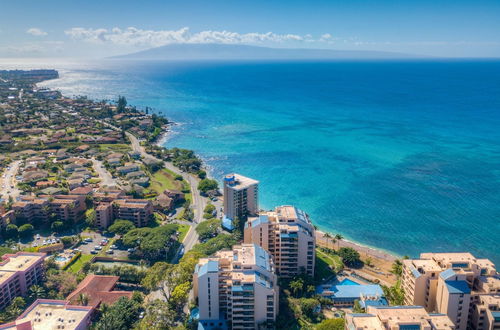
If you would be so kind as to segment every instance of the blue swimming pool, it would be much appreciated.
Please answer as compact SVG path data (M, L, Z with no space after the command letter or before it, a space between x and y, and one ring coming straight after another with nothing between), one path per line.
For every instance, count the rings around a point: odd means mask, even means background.
M356 282L346 278L347 279L344 279L339 283L336 285L360 285L360 284Z
M57 256L53 259L56 261L61 262L67 261L69 259L66 257L61 256Z

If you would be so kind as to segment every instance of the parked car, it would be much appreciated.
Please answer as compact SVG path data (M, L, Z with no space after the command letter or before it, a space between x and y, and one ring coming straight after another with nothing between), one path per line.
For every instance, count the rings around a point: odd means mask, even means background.
M107 252L106 250L106 254L112 254L115 252L112 250L108 250Z
M110 249L117 249L117 246L113 244L113 245L110 246Z
M94 240L91 238L85 238L85 240L83 241L87 242L91 242Z
M94 250L91 250L90 253L93 254L98 254L98 251Z
M102 250L102 247L100 246L95 246L94 249L97 250Z

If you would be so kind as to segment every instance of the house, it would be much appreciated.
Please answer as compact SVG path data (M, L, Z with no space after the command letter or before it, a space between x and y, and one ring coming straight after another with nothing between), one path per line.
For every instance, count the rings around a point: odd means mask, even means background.
M138 171L139 171L140 168L139 167L137 164L129 163L129 164L117 168L118 173L119 173L122 175L124 175L131 172Z

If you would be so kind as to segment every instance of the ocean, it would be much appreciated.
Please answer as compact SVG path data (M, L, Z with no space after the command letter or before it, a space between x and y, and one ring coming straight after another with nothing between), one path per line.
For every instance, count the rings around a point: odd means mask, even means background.
M118 95L125 95L129 103L141 107L149 106L177 123L164 146L194 149L205 161L212 176L220 180L224 173L235 172L260 180L260 200L262 209L270 209L280 205L294 205L306 211L320 229L341 234L348 239L400 255L417 256L422 252L467 251L500 264L500 61L431 60L423 61L254 62L101 62L51 66L61 71L61 79L42 83L70 95L85 95L97 99L117 99Z

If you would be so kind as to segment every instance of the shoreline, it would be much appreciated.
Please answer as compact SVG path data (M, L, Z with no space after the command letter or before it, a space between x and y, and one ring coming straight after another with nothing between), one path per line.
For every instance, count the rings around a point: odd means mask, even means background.
M387 252L382 249L365 245L361 243L344 239L333 245L341 247L351 247L358 251L362 257L371 258L382 261L386 263L389 262L392 264L392 262L400 257L392 253ZM162 147L170 139L172 134L175 134L174 127L180 125L180 124L170 120L163 112L156 114L169 120L169 123L165 125L157 139L152 144ZM317 230L316 235L317 245L327 246L327 242L322 236L327 232L333 235L335 233L323 230ZM210 177L206 163L204 162L201 167L207 171L207 177ZM38 88L38 82L34 85ZM61 93L62 97L67 97L66 96Z

